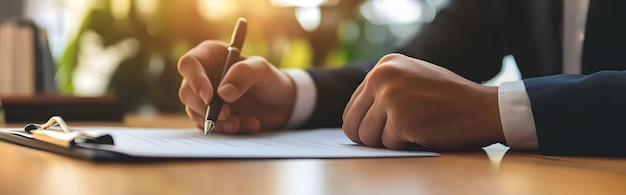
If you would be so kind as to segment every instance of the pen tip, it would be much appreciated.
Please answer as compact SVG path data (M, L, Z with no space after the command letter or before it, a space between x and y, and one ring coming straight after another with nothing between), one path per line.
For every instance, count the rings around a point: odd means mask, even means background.
M206 120L204 126L204 135L206 135L211 132L215 125L214 121L210 120Z

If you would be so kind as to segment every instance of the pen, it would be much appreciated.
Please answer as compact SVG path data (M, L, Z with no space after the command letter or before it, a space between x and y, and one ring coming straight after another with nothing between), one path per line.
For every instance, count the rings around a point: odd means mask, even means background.
M204 125L204 136L211 132L217 122L218 116L224 103L217 93L217 87L218 87L230 66L237 62L240 56L240 51L244 41L247 28L247 20L244 18L239 18L238 20L231 38L231 41L227 50L228 51L226 60L224 65L222 68L220 76L218 81L213 83L213 87L214 91L212 100L207 107L206 118Z

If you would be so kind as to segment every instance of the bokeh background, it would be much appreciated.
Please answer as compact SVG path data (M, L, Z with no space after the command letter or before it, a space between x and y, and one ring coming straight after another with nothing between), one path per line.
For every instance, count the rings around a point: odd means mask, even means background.
M447 0L24 0L24 16L34 19L39 26L47 29L53 55L57 64L57 84L61 92L83 96L98 96L108 94L115 95L129 112L183 112L177 93L181 78L176 69L178 58L203 40L214 39L228 42L233 28L238 17L246 17L250 23L245 46L242 51L246 55L258 55L266 57L271 63L280 68L306 68L312 66L339 67L353 61L377 58L420 31L420 25L432 21L437 10L446 5Z

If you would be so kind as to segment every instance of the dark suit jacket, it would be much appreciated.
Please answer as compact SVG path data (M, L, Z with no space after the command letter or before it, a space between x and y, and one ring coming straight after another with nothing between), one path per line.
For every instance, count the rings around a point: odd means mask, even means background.
M541 153L549 155L626 155L626 122L619 122L626 119L626 72L615 71L598 73L588 76L555 75L561 73L562 67L561 29L563 5L561 0L452 0L448 6L440 11L432 23L426 24L414 39L394 52L425 60L444 67L475 82L482 82L492 78L500 71L503 56L512 54L515 58L523 78L533 78L524 80L531 102ZM308 71L312 76L317 87L318 93L315 111L312 118L304 126L308 128L327 126L340 126L342 110L355 89L375 63L363 63L333 70L315 68ZM623 70L626 64L605 63L599 68L583 68L583 73L588 74L604 69ZM612 51L617 48L607 48Z

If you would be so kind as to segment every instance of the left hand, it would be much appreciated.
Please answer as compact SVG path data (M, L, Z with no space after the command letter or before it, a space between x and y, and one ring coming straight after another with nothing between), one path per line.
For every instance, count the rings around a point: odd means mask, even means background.
M389 54L382 58L353 94L343 113L343 129L346 135L353 141L357 143L375 147L384 147L392 149L403 149L411 143L416 143L436 150L452 150L475 149L498 142L504 142L498 107L498 87L483 86L468 80L442 67L420 60L412 58L399 54Z

